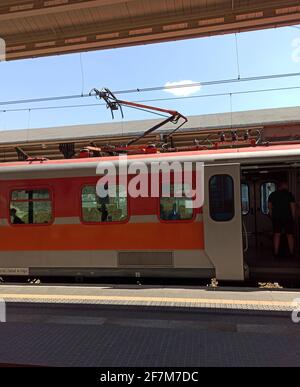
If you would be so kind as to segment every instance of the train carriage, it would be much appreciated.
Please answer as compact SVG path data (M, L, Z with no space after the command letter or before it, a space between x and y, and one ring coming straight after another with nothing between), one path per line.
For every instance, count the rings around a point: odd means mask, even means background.
M109 161L117 164L118 157L87 158L64 160L42 160L4 163L0 167L0 231L0 275L96 277L110 276L145 277L175 277L216 278L221 280L242 281L255 273L275 276L300 275L300 266L296 256L293 262L283 257L280 262L274 262L272 251L272 225L268 215L267 202L269 193L275 190L279 180L286 179L298 202L300 198L299 186L300 182L300 144L290 145L261 146L233 149L210 150L128 156L128 162L143 161L148 165L154 160L204 162L204 202L201 208L189 209L185 208L186 197L135 197L120 195L126 189L117 178L117 196L100 203L96 193L96 187L99 176L96 171L99 164ZM299 252L299 232L296 228L296 247ZM179 216L170 216L173 207ZM106 212L100 211L101 204L105 204Z

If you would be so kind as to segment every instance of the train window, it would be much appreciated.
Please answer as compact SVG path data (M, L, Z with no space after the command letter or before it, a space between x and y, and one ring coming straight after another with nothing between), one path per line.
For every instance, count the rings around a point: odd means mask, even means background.
M242 215L246 215L249 213L250 207L250 200L249 189L249 185L246 183L242 183L241 186L241 191L242 209Z
M188 188L185 184L184 186L175 184L170 186L170 197L160 197L160 219L168 221L183 220L192 220L194 213L193 208L189 208L187 205L188 202L191 202L192 199L186 198L184 194ZM164 192L164 187L162 187L162 188ZM175 196L177 190L177 196Z
M29 190L23 189L21 190L16 190L12 191L11 195L10 206L10 215L12 224L47 224L51 222L52 218L52 203L49 189L39 189Z
M82 218L84 222L121 222L126 220L128 215L127 207L126 187L119 185L116 186L116 196L112 197L100 198L97 194L96 190L96 186L89 185L84 187L83 187L81 196L82 202Z
M262 184L261 185L261 212L266 215L269 213L268 204L268 199L271 193L275 191L277 187L275 182L266 182Z
M228 175L215 175L210 178L209 185L210 217L215 221L221 222L230 221L234 216L234 185L232 177Z

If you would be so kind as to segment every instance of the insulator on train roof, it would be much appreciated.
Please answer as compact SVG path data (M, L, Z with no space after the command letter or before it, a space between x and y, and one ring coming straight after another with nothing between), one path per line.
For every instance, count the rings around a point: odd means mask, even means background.
M249 130L246 130L244 134L244 139L245 141L249 140L250 133L249 135Z
M232 139L233 142L238 141L238 135L236 131L232 131L231 133Z
M225 134L223 131L220 135L220 140L221 142L225 142L226 139Z

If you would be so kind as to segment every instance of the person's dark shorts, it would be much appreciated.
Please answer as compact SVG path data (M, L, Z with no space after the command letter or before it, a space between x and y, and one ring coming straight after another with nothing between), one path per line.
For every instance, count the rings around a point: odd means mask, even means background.
M279 220L277 219L273 219L273 232L276 233L281 233L290 234L288 235L294 234L294 225L295 227L294 220L291 218L287 219Z

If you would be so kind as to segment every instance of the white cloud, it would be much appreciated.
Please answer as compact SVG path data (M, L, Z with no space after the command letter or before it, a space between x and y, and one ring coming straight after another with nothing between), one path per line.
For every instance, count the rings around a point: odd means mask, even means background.
M178 86L194 84L198 83L191 80L181 80L183 81L172 82L168 82L163 86L165 87L164 91L174 95L174 96L179 97L184 97L189 96L196 93L201 90L201 85L193 86L189 86L179 87L177 88L173 86ZM172 87L173 88L168 88L168 87Z

